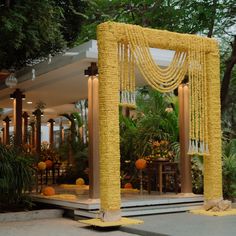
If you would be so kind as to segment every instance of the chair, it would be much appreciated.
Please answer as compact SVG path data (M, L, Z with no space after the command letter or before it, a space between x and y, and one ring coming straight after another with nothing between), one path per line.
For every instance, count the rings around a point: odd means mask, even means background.
M164 189L164 193L166 193L167 187L167 180L169 180L169 182L173 181L174 183L174 188L176 195L178 192L178 163L174 162L167 162L162 164L162 171L163 181ZM171 184L172 183L168 184L171 185Z
M148 179L147 188L149 195L151 192L151 181L153 173L155 173L155 185L157 190L159 188L160 195L162 192L162 187L165 193L166 193L168 182L170 186L172 181L173 183L174 181L174 187L175 193L178 193L178 180L179 174L178 167L178 163L174 162L165 161L157 160L152 160L152 161L148 163L147 167L148 175Z

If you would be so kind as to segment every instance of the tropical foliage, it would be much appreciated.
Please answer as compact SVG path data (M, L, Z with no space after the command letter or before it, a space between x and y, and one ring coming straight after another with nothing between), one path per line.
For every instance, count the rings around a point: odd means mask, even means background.
M223 147L223 155L222 159L223 167L223 192L225 197L230 198L235 198L236 196L236 139L231 139L233 140L226 142L225 140Z
M124 186L127 182L131 182L134 184L135 179L137 179L137 172L134 167L135 166L135 162L137 158L136 149L136 143L138 130L137 127L136 120L130 117L128 117L122 114L122 109L120 109L120 123L119 121L120 127L120 144L121 166L121 178L122 186Z
M134 168L136 160L141 157L147 158L151 157L159 157L157 156L153 156L155 149L152 143L160 143L162 148L161 154L165 153L166 159L168 154L172 153L172 157L178 159L179 148L178 127L178 104L177 99L174 94L162 94L157 91L155 91L148 87L142 87L137 93L137 109L134 111L129 111L129 116L125 115L120 110L120 141L121 163L121 175L123 184L130 181L134 186L139 182L137 181L138 175L137 170ZM166 150L162 150L164 146Z
M63 116L67 118L70 122L71 124L69 133L70 133L64 143L60 146L58 151L62 161L67 163L66 170L66 171L58 180L58 182L63 183L69 183L74 184L77 178L81 177L82 178L88 183L88 174L86 171L88 167L88 143L84 141L80 132L80 130L83 125L86 126L86 124L83 124L80 114L76 112L75 112L71 114L63 114Z
M177 97L174 96L174 94L162 94L157 91L151 89L145 90L140 90L137 96L137 127L139 131L137 135L137 150L140 156L147 155L152 155L152 141L158 141L165 140L173 144L178 142L179 131L178 128L178 106Z
M0 207L4 209L4 208L8 208L15 207L21 205L25 205L30 202L27 193L32 190L34 183L34 177L33 160L28 156L16 149L12 147L8 147L0 145Z
M204 160L202 156L193 156L191 162L192 166L191 171L192 169L192 187L193 193L198 194L203 194L203 187L204 179L203 181L204 169Z

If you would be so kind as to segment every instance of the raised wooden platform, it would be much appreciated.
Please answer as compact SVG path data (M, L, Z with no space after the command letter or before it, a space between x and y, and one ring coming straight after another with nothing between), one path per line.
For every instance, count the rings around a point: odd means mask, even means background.
M203 205L203 195L185 194L176 194L172 193L166 194L161 194L161 195L156 192L154 192L150 195L145 192L142 195L137 192L122 193L122 203L121 201L122 216L133 216L142 215L157 214L175 212L182 212L198 208ZM74 216L79 216L91 218L99 218L100 200L98 199L89 199L87 192L83 191L83 194L79 195L71 195L75 198L63 199L57 195L55 196L47 197L40 195L32 195L34 201L37 202L44 203L60 207L64 209L69 209L74 211Z

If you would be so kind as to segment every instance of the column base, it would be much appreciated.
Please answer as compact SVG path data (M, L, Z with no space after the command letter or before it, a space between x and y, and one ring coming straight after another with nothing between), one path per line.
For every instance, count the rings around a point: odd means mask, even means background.
M102 228L107 228L123 226L123 225L140 224L144 221L135 219L121 217L119 221L111 222L105 222L100 219L91 219L83 220L79 220L79 222L90 225Z
M120 221L121 219L121 210L119 209L117 210L112 210L102 211L101 216L100 214L100 219L105 222L113 222Z
M231 205L232 205L231 201L227 200L223 200L223 198L219 199L209 200L205 200L204 205L204 210L209 211L217 212L224 211L231 209Z
M191 210L190 212L194 214L200 215L215 216L225 216L236 215L236 209L232 209L231 206L231 201L220 199L215 199L213 200L205 200L205 202L202 208L198 209Z

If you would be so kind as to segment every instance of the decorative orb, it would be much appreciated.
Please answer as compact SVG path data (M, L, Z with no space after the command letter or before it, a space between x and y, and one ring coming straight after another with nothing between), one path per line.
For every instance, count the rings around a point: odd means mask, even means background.
M46 163L41 161L41 162L38 163L38 169L42 171L46 169Z
M46 167L47 169L51 169L53 165L53 162L51 160L47 160L45 161Z
M76 185L84 185L85 183L84 179L82 178L78 178L76 181Z
M55 194L55 189L52 187L48 186L44 188L43 191L43 195L48 196L56 195Z
M124 186L125 189L133 189L133 187L131 183L126 183Z
M142 159L138 159L135 163L136 168L140 170L141 169L147 168L146 167L146 160Z

